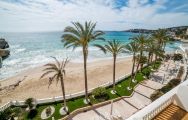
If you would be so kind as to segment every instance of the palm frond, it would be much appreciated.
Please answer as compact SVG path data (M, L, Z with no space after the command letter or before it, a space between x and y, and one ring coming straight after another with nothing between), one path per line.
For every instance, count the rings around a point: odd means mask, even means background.
M64 32L65 32L62 36L62 42L64 42L64 46L67 48L72 47L73 49L73 50L77 47L82 46L80 47L87 48L83 50L87 50L87 49L89 42L97 40L103 40L105 39L101 36L105 33L101 31L95 31L96 23L89 22L85 22L85 24L83 25L78 22L72 22L73 26L69 26L65 28Z
M47 75L53 72L54 71L48 71L44 73L43 73L40 78L41 79Z
M57 67L60 68L60 63L57 59L56 57L51 57L57 62L55 63L59 66Z
M106 50L104 46L97 44L92 45L98 48L106 54Z
M48 67L53 67L58 69L59 68L55 65L57 64L49 63L43 66Z

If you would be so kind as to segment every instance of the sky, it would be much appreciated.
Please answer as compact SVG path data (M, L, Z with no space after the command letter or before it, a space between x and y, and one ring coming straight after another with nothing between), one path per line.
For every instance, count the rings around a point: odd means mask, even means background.
M188 0L0 0L0 32L27 32L50 31L61 31L67 26L71 25L71 22L79 22L83 23L86 21L98 22L97 23L96 29L103 30L111 30L118 31L137 28L155 29L176 26L188 25Z

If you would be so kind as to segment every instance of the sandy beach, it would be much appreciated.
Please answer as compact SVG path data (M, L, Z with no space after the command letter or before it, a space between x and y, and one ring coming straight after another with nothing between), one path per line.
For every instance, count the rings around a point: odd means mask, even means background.
M43 66L38 66L40 67L33 68L23 72L13 77L7 79L3 81L0 81L1 85L0 89L1 88L17 83L18 81L22 81L15 89L5 90L0 91L0 105L2 105L7 102L13 100L24 100L30 97L37 98L44 98L57 96L61 96L62 94L60 84L56 84L55 80L54 83L48 88L48 76L42 79L39 79L43 72L42 73ZM95 87L96 87L107 82L112 81L112 59L109 59L105 60L100 60L88 63L88 87L89 89ZM66 94L68 94L77 92L85 90L84 89L84 80L83 67L83 63L75 63L71 62L67 65L66 70L65 84ZM132 65L132 58L119 58L118 60L117 58L116 71L116 78L120 77L126 74L130 73Z

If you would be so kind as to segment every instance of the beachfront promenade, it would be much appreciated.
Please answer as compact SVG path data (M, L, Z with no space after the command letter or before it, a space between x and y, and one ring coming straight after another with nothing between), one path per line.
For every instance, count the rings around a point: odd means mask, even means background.
M157 88L164 86L160 83L149 80L147 80L137 86L133 95L129 98L124 98L118 101L114 102L112 106L113 106L112 115L110 115L111 111L111 104L106 105L95 109L90 110L86 112L81 113L72 118L74 120L82 120L86 118L88 119L86 120L110 120L112 117L125 119L129 117L144 107L151 103L151 101L149 98L149 97L154 91L154 89L159 89ZM149 84L151 84L157 87L150 88Z
M162 62L162 64L158 70L151 72L153 73L148 80L146 80L140 83L136 86L132 95L133 96L128 97L124 97L124 98L119 100L115 102L113 102L113 106L112 115L111 114L111 110L112 104L103 105L103 106L93 109L79 113L72 117L71 119L76 120L81 120L85 118L88 118L88 120L96 120L100 119L103 120L109 119L112 117L117 117L125 119L130 117L132 115L151 103L150 96L154 91L161 88L167 83L174 77L175 78L177 74L175 74L179 71L173 69L175 69L175 65L177 67L176 69L183 65L181 62L175 62L171 60L170 60L166 62ZM165 83L163 78L164 74L166 78L170 78L169 79L165 79ZM175 75L171 76L170 77L172 71L173 71ZM63 98L58 98L61 99ZM52 101L54 100L53 98Z
M126 119L143 108L148 105L152 102L150 99L151 94L156 90L161 88L166 84L172 79L176 77L178 71L175 69L179 69L180 66L183 65L181 62L176 63L171 60L168 61L163 63L157 71L153 72L153 73L149 79L142 82L135 87L133 95L130 97L126 97L119 100L110 104L108 104L98 108L95 108L91 110L84 112L81 113L77 115L72 118L74 120L82 120L86 118L88 119L86 120L109 120L113 118L116 119Z

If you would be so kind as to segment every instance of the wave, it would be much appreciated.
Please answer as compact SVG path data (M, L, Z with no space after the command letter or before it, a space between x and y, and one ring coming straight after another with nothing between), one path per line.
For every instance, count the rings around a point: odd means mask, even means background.
M25 48L19 48L21 49L17 49L13 52L16 54L22 52L23 52L27 49Z
M19 44L15 45L9 44L9 45L11 49L20 48L20 45Z
M78 47L73 50L72 48L65 49L67 50L65 51L69 51L73 52L71 51L78 52L82 52L82 47ZM87 49L90 51L96 51L100 50L100 49L96 47L91 46Z
M11 59L13 60L9 60L3 61L3 65L6 66L10 66L20 63L21 59Z

